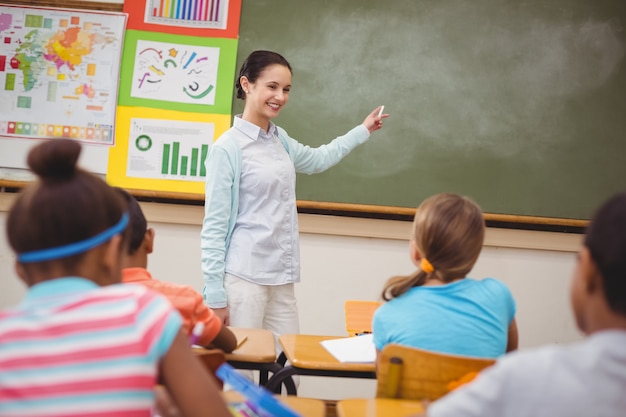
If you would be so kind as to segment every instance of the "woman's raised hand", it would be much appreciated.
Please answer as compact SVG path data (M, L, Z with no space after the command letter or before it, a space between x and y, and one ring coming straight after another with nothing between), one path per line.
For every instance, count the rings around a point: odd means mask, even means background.
M389 117L389 114L383 113L379 115L379 114L385 106L379 106L370 113L365 119L362 124L367 128L370 133L371 133L382 128L383 124L383 119Z

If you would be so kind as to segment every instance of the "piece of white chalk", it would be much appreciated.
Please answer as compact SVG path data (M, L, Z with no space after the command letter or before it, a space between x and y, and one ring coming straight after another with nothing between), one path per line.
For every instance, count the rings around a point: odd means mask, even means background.
M378 113L377 117L381 117L383 113L384 107L386 106L382 105Z

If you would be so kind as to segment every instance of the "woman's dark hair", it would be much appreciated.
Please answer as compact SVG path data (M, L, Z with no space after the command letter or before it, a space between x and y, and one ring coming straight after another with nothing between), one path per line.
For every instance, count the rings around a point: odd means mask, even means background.
M10 246L17 254L62 246L85 240L102 232L119 222L126 209L126 205L121 196L100 178L77 167L77 162L82 148L78 142L66 139L54 139L35 146L28 154L27 162L29 167L40 178L36 182L24 188L9 211L7 221L7 235ZM71 270L83 259L84 253L38 263L40 266L48 263L61 263L67 270Z
M466 197L450 193L442 193L427 198L417 209L413 224L414 229L411 241L416 247L422 257L427 259L432 266L433 270L428 272L420 268L414 274L407 276L398 276L390 278L385 285L382 294L382 298L387 301L403 294L411 288L423 285L429 277L436 277L446 283L458 278L464 278L473 267L479 255L483 245L485 229L485 223L481 209L475 202Z
M605 297L611 309L626 316L626 193L621 193L612 197L597 210L592 219L586 233L584 244L589 250L592 258L596 264L603 278Z
M263 50L258 50L251 53L245 60L242 65L235 85L238 99L245 99L246 95L241 85L240 80L243 75L248 79L250 83L255 83L260 74L269 66L277 64L287 67L292 73L292 68L286 59L281 55L275 52Z
M129 231L129 242L127 252L129 255L133 255L139 248L144 240L147 229L147 221L141 208L135 197L122 188L115 188L125 200L127 202L129 219L128 227Z

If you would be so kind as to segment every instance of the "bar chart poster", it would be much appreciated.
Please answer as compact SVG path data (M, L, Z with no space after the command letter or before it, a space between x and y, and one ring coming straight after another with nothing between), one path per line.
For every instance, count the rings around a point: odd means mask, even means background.
M117 135L121 138L109 154L109 169L107 173L107 181L113 185L136 189L203 194L206 176L205 161L210 147L216 138L229 128L230 117L221 115L193 114L159 110L152 109L120 107L118 111L118 120Z
M184 111L227 114L231 112L236 59L237 40L221 38L204 38L127 30L122 66L123 77L120 83L119 104L160 108Z
M194 36L215 37L237 38L238 34L241 10L241 0L134 0L124 2L124 12L129 14L128 28L137 30L154 31Z
M212 123L178 121L175 122L133 118L131 122L129 137L128 156L126 172L127 177L192 180L205 180L206 176L204 164L214 133L214 127Z

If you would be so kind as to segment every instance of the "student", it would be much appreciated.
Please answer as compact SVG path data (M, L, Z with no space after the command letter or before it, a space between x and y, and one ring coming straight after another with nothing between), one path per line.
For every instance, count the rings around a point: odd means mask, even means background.
M428 417L463 416L551 417L556 416L580 417L597 416L623 416L626 411L626 323L626 194L622 193L611 198L600 207L589 225L583 246L578 255L570 292L572 308L579 329L588 335L587 340L567 346L549 346L521 351L503 357L493 366L483 371L476 380L456 390L430 405L427 411Z
M153 250L155 232L153 228L148 228L146 219L136 199L123 189L117 188L118 192L123 196L128 206L130 238L129 244L122 259L122 283L138 283L165 295L182 316L184 333L190 334L198 322L203 325L203 332L199 334L195 344L207 347L212 347L220 349L227 353L233 352L237 344L236 336L225 326L217 315L204 304L202 296L191 287L172 283L155 280L147 270L148 256Z
M311 174L321 172L335 165L353 149L368 140L371 133L381 128L386 114L379 114L380 107L368 115L362 123L344 135L318 148L311 148L296 141L272 122L288 102L292 81L291 67L284 57L273 51L253 51L243 63L236 84L237 98L245 100L244 113L236 116L232 127L220 137L210 149L206 162L207 170L205 209L201 240L205 301L226 323L237 327L266 328L278 334L299 332L298 316L293 284L300 280L300 262L298 224L295 191L296 172Z
M100 179L75 166L82 148L76 141L55 139L35 146L28 154L28 165L40 179L22 191L9 211L6 225L8 241L17 258L16 273L29 288L23 302L17 307L0 312L0 416L149 416L153 407L155 384L160 380L167 388L185 416L230 416L229 412L214 382L191 352L188 336L180 330L181 318L164 297L141 286L115 285L120 283L122 252L127 242L126 229L128 218L125 203L119 194Z
M410 241L410 259L419 268L412 275L393 277L385 285L382 296L387 302L376 310L373 320L373 337L378 355L387 344L395 343L438 352L468 356L494 358L517 348L518 338L515 316L515 302L509 290L502 282L492 278L478 280L466 277L473 267L482 249L485 230L483 214L477 204L468 198L454 194L438 194L426 199L418 208L413 222L413 234Z

